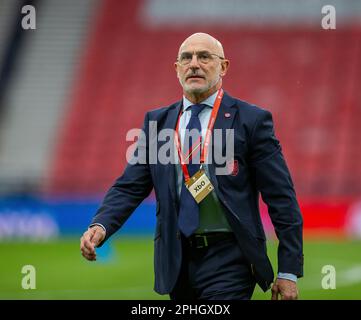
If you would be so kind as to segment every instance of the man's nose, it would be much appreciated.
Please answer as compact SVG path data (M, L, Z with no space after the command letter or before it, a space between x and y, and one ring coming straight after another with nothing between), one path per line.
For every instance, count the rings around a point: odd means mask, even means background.
M193 54L192 57L191 61L189 66L191 67L189 68L199 68L198 56L195 54Z

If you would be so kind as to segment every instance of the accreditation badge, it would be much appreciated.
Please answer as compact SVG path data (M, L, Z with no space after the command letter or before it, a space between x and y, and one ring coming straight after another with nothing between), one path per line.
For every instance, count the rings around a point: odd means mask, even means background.
M187 188L192 195L198 204L199 203L214 189L214 188L212 184L206 174L203 168L200 169L200 170L196 172L193 176L189 178L189 180L185 182Z

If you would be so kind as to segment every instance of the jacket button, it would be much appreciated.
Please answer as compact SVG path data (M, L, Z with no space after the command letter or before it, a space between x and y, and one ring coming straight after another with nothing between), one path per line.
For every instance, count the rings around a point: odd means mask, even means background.
M177 231L176 233L177 239L180 239L181 237L180 231Z

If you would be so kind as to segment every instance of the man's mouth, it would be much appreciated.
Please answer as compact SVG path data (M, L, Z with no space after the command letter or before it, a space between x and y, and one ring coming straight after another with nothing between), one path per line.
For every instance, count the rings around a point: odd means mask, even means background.
M186 80L193 79L204 79L204 77L203 76L195 75L190 75L192 76L188 76L186 79Z

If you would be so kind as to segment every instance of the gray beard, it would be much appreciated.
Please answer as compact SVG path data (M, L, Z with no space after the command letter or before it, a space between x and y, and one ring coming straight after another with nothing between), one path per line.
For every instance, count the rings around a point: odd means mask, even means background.
M220 77L218 77L218 78L214 80L215 81L211 83L204 88L198 88L187 90L185 90L186 92L190 94L199 95L205 92L206 92L216 84L220 79ZM179 80L182 87L185 88L186 86L187 85L183 85L183 83Z

